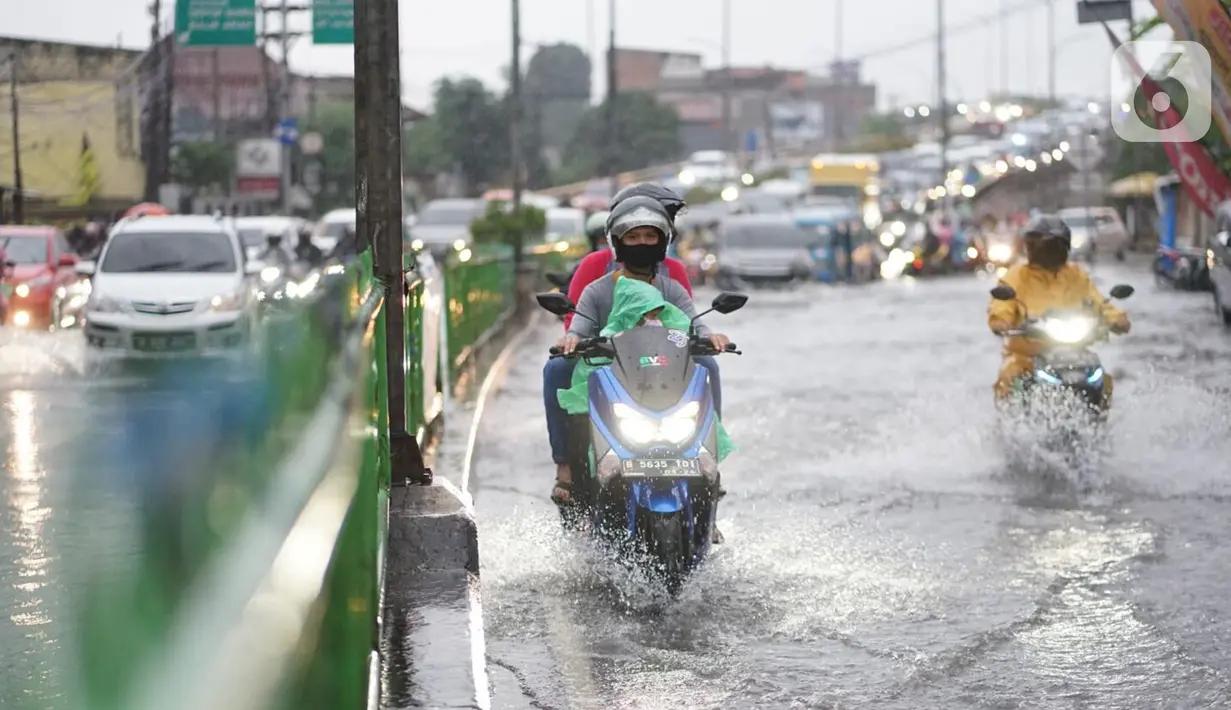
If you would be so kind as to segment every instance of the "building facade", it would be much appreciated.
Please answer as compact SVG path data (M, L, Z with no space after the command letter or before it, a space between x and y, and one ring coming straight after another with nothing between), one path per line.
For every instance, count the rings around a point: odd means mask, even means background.
M75 202L81 197L83 178L79 165L85 145L93 155L98 174L91 199L101 204L113 201L129 202L141 196L145 181L140 155L133 146L138 134L121 119L133 109L117 88L117 79L133 71L142 53L124 49L0 37L0 56L16 58L15 66L7 66L4 78L7 84L8 71L17 71L17 104L15 108L7 90L0 97L0 183L9 193L14 183L14 157L19 150L26 203L35 209L40 203L54 205ZM15 114L18 122L18 151L14 151L12 126Z
M619 87L621 91L638 90L654 93L658 100L674 108L681 121L681 141L686 151L713 150L773 156L815 153L824 150L839 150L858 135L864 118L875 111L876 88L862 81L858 62L834 62L827 76L815 76L803 71L764 67L705 68L701 54L619 48L616 60Z

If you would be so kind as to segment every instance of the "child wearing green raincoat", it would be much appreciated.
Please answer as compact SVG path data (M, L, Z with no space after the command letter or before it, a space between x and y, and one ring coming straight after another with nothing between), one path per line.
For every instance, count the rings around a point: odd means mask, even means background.
M690 325L690 319L680 309L666 301L660 291L652 285L632 278L620 278L615 287L613 305L607 324L601 331L601 336L610 337L635 327L662 327L687 332ZM600 365L591 365L579 359L573 372L571 388L557 391L558 404L569 414L585 414L589 411L588 388L589 375ZM715 417L717 444L716 458L719 463L725 460L735 448L720 419ZM719 541L720 535L715 527L715 541Z

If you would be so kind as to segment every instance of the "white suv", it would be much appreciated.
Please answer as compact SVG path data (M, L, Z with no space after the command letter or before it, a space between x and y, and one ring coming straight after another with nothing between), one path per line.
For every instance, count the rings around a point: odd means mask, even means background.
M265 265L246 259L236 234L222 220L205 216L150 216L121 222L114 228L97 262L79 262L78 272L91 278L90 296L85 309L84 333L91 350L137 357L154 357L191 354L206 355L236 352L250 343L258 306L252 277Z

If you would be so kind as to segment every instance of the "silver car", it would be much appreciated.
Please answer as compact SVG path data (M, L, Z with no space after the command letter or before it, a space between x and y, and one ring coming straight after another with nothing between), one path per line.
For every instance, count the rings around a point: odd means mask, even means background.
M798 226L792 218L786 215L734 215L724 218L719 225L712 250L716 261L716 279L720 288L743 284L766 285L785 285L793 282L810 280L814 265L809 246L816 241L815 235Z
M1130 239L1126 228L1117 211L1110 207L1080 207L1061 210L1058 215L1072 231L1072 258L1091 261L1099 254L1114 254L1118 260L1123 261L1130 246Z

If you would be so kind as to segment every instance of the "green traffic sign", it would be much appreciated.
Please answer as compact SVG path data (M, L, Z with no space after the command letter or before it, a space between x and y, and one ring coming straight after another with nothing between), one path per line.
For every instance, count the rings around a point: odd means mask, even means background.
M354 0L313 0L313 43L318 44L354 44Z
M175 41L178 46L185 47L220 46L254 46L256 42L256 0L176 0Z

